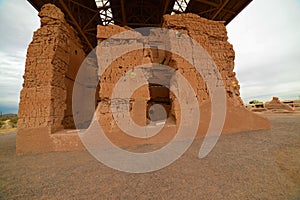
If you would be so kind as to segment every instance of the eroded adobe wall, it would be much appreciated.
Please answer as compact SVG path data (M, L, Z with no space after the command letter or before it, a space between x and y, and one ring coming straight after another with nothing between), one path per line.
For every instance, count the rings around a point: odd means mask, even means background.
M240 87L234 71L234 65L235 53L232 46L228 41L227 31L224 22L213 21L202 18L200 16L193 14L184 14L180 15L165 15L164 20L163 27L187 34L201 45L211 57L219 71L226 91L226 109L227 109L225 121L222 133L230 133L242 131L265 129L270 129L270 123L268 119L250 112L244 108L243 103L240 97ZM205 134L209 124L211 115L211 103L206 85L202 77L206 75L204 74L199 75L191 65L177 55L172 54L169 66L176 68L186 77L196 93L200 106L201 115L200 124L198 135L203 135ZM189 45L185 46L182 46L182 51L191 51ZM178 106L174 106L175 112L178 110ZM215 116L218 113L214 113Z
M49 4L45 4L42 8L39 14L41 26L38 30L34 32L33 38L28 48L25 68L23 88L20 95L19 111L18 115L17 152L35 151L33 149L40 149L51 150L55 146L50 135L66 128L74 128L74 124L72 116L72 91L75 78L79 67L85 56L84 52L74 29L65 21L63 13L56 6Z
M227 95L227 100L236 105L242 105L242 102L239 91L240 87L234 71L234 63L235 53L232 45L228 42L228 38L226 29L224 22L208 20L197 15L193 14L183 14L181 15L165 15L163 26L165 28L172 29L188 35L200 44L204 49L209 54L216 65L222 77ZM208 100L209 96L206 85L201 77L192 66L188 66L188 64L185 60L180 58L176 55L172 55L172 60L171 60L173 67L180 68L180 72L184 74L189 78L192 85L196 90L199 96L198 100L202 101ZM189 51L192 53L191 47L187 45L182 47L182 51ZM179 67L184 66L186 67Z
M126 48L126 42L131 42L141 49L131 52L116 59L104 73L100 77L100 100L99 107L100 122L107 130L111 130L116 127L109 106L115 103L122 104L122 100L111 98L112 91L117 81L127 72L134 70L134 67L146 63L159 63L170 66L182 74L189 82L197 96L201 112L200 131L204 135L210 121L210 103L209 92L205 83L202 77L191 64L178 55L158 50L161 45L167 45L158 43L148 46L143 46L142 41L143 36L138 33L133 38L111 39L110 37L114 35L127 30L128 29L113 25L109 26L98 26L98 34L97 36L99 43L108 38L110 39L105 51L115 51L119 48ZM247 111L243 106L239 91L240 87L236 78L234 70L234 62L235 54L232 46L228 41L226 28L223 22L218 22L205 19L193 14L184 14L180 15L165 15L164 20L163 27L175 30L181 33L187 34L201 45L211 57L215 63L222 77L226 92L227 100L227 114L223 132L227 133L247 130L264 129L269 128L269 123L267 119ZM130 102L131 108L131 116L138 119L136 121L142 125L146 123L147 107L150 97L149 87L143 87L137 90L138 95L126 100ZM179 124L180 117L180 108L178 101L172 93L170 93L171 105L171 114ZM183 44L181 50L193 54L190 44ZM97 60L101 69L101 60L111 56L111 54L99 56ZM155 31L150 32L150 41L151 39L151 34L156 35ZM131 106L140 101L137 107ZM98 54L102 54L100 48ZM171 82L171 86L176 84Z
M132 34L137 37L126 38L126 40L120 41L117 39L109 43L108 49L111 50L118 48L123 48L120 46L125 45L126 47L126 42L134 43L137 47L142 49L140 50L130 52L120 57L113 61L109 67L105 70L103 74L99 74L100 78L99 84L100 86L99 94L98 112L100 120L99 121L105 130L108 131L116 128L116 124L112 116L112 112L110 106L112 104L118 104L122 107L122 104L129 103L132 109L132 117L136 119L136 123L140 125L146 125L146 106L149 99L149 92L147 87L140 88L135 94L134 98L120 99L115 99L111 98L112 93L116 83L125 73L130 71L136 66L140 65L144 63L149 63L146 51L143 48L143 44L138 42L137 39L141 37L141 34L137 33ZM114 35L125 31L129 29L113 25L101 26L99 24L97 34L98 43L100 43ZM97 55L102 55L98 57L99 69L99 73L100 73L103 61L102 59L106 59L114 55L108 51L106 55L102 50L97 49Z
M64 131L65 129L74 128L72 112L72 91L75 77L79 67L85 56L75 31L66 23L63 13L53 5L45 4L39 14L41 18L41 28L36 31L28 49L24 78L24 82L19 107L19 123L17 135L17 153L49 151L82 149L83 147L77 134ZM112 40L106 45L106 55L97 48L98 60L98 75L101 75L98 88L100 92L94 97L98 104L98 114L100 123L106 132L118 129L112 115L110 105L123 106L121 105L129 101L132 119L139 125L144 125L148 124L147 113L150 99L165 96L169 92L164 88L154 91L155 87L144 86L135 91L133 95L126 99L117 98L113 99L111 95L117 81L127 72L133 72L136 66L149 63L159 63L167 65L179 71L189 82L197 95L201 113L199 131L204 134L210 121L210 108L209 93L201 75L196 72L193 66L177 55L158 50L163 43L156 43L152 40L150 46L146 46L139 40L144 37L139 33L135 32L130 38ZM269 128L269 121L248 111L243 107L239 94L239 86L233 71L234 63L234 52L231 44L227 42L226 28L222 22L213 22L192 14L179 15L165 16L163 27L174 29L187 34L197 41L210 54L217 66L222 76L227 95L227 114L223 133L229 133L247 130L264 129ZM126 48L126 42L136 45L139 50L132 51L115 59L102 74L101 69L103 60L113 55L112 51L122 48ZM110 37L128 29L113 25L107 26L98 26L97 38L99 43ZM174 127L165 128L165 133L143 141L136 140L134 144L146 143L165 142L173 137L176 131ZM170 110L169 115L175 117L176 126L179 122L181 111L176 98L169 91L170 105L163 105ZM91 96L91 92L95 92L95 88L86 89L92 87L88 80L83 82L78 81L84 96ZM93 78L97 77L97 69L93 60L86 72ZM162 70L160 74L165 74L171 87L177 84L172 81L172 74L167 74ZM113 139L119 144L123 145L126 138L117 136ZM189 51L189 46L182 46L182 51ZM160 34L153 31L150 35ZM123 92L127 92L125 87Z

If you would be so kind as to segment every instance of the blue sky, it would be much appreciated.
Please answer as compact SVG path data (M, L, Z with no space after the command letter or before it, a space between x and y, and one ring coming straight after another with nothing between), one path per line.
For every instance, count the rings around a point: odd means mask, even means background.
M254 0L251 4L236 17L227 27L228 31L229 41L233 44L236 54L235 67L235 71L241 87L241 97L246 102L252 99L257 99L265 101L269 100L274 96L278 96L282 99L294 99L299 98L300 90L300 0ZM39 26L39 19L35 10L26 0L0 0L0 31L1 35L0 40L0 111L7 113L11 112L16 113L18 108L19 96L23 81L22 77L24 72L27 47L31 40L33 33Z

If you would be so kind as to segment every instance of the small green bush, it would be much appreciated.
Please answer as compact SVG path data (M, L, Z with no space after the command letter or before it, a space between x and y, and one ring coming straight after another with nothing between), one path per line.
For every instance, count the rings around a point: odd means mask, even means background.
M258 100L253 100L248 102L250 103L248 104L257 104L264 103Z
M10 123L13 128L16 128L17 126L18 117L16 116L12 117L10 117Z
M16 116L7 116L3 117L0 117L0 128L2 128L2 127L5 123L5 121L9 120L9 123L12 128L16 128L17 126L18 117Z

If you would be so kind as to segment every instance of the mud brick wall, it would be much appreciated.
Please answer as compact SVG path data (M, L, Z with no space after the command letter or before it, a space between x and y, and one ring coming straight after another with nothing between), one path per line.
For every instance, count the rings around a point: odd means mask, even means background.
M99 105L98 113L99 121L103 128L107 130L113 130L116 126L114 119L113 121L112 112L109 105L114 104L119 104L121 107L123 103L124 104L129 103L133 111L132 116L137 124L142 125L146 125L146 106L149 99L149 92L147 87L143 87L136 91L134 95L137 98L119 99L112 99L111 97L114 87L117 82L124 74L135 67L144 63L150 63L145 56L147 53L142 50L138 50L129 53L118 58L114 61L111 64L104 72L100 77L99 86L100 84L99 97ZM110 49L116 49L113 47L122 48L127 48L123 41L133 42L142 49L142 43L137 42L137 38L141 37L140 33L136 33L137 37L127 38L122 41L116 39L109 44L108 49L108 54L103 55L104 52L97 50L97 55L102 55L98 57L99 74L101 70L103 59L107 59L111 55L109 52ZM98 43L100 43L114 35L127 30L126 28L120 27L115 25L101 26L99 24L97 34Z
M161 102L168 112L169 121L173 116L177 125L164 127L166 134L159 134L148 140L135 140L131 143L125 134L113 134L107 135L118 144L124 145L128 139L128 144L142 144L166 142L173 138L181 113L180 106L173 93L157 85L148 84L141 87L126 99L111 96L116 83L126 72L133 72L135 67L142 64L159 63L169 66L177 70L187 79L197 95L201 113L198 135L203 136L208 127L210 120L210 110L209 93L201 75L197 73L193 66L179 56L160 50L161 45L166 43L154 41L158 29L150 31L149 45L144 45L143 41L144 37L140 33L134 32L130 38L115 39L106 44L106 52L100 51L98 46L96 51L98 60L91 58L85 59L85 55L76 32L64 19L64 15L55 5L45 4L39 14L41 21L41 26L34 34L33 39L28 48L25 70L23 88L21 92L18 117L19 117L16 141L16 152L19 154L31 152L64 151L84 149L76 131L69 131L64 129L75 128L73 118L79 119L81 123L79 128L85 128L89 126L90 120L85 120L95 111L92 105L81 115L75 110L76 115L73 117L72 104L79 106L95 104L99 121L105 132L119 129L112 115L111 105L121 106L129 102L131 118L138 124L144 126L149 122L147 112L152 103ZM173 29L187 34L199 43L209 53L216 64L222 76L227 93L227 115L222 133L228 133L271 128L268 120L245 109L239 96L239 86L233 71L234 65L234 53L232 45L228 43L227 33L223 22L210 21L193 14L184 14L180 15L164 16L163 27ZM98 26L97 37L99 44L112 36L129 29L113 25ZM115 51L119 48L126 48L127 43L135 44L139 50L132 51L114 60L102 74L103 61L113 55L111 51ZM88 80L76 80L76 86L79 86L79 101L72 102L72 93L77 73L83 61L88 66L84 70L84 74L89 76ZM176 87L176 80L172 80L173 72L169 74L163 70L147 80L163 74L170 87ZM80 97L86 97L95 95L95 99L88 101L81 101ZM191 48L187 45L182 47L182 51L187 51ZM100 80L96 90L95 83L100 75ZM167 38L160 41L169 42ZM129 92L125 87L123 93Z
M72 117L72 90L74 81L80 64L85 56L76 33L70 25L68 25L64 18L64 14L56 7L50 4L46 4L42 8L39 14L41 26L34 34L33 39L28 48L25 70L23 88L21 92L18 117L19 117L18 128L23 129L43 127L48 127L51 133L66 128L71 128L75 126Z
M234 105L238 106L243 104L239 92L240 87L234 71L234 65L235 53L232 45L228 42L228 38L226 29L224 22L208 20L197 15L193 14L182 14L180 15L165 15L163 26L165 28L172 29L188 35L202 46L209 54L215 63L222 77L227 94L227 100ZM176 55L173 55L169 65L175 68L179 68L179 70L190 82L197 94L198 101L202 102L209 99L209 96L207 88L202 78L199 73L197 73L193 67L183 59ZM191 48L187 46L182 48L183 50Z
M167 65L179 71L190 83L196 94L200 104L210 99L207 87L201 75L197 72L193 66L180 56L159 50L159 46L164 44L153 44L157 49L143 46L138 39L144 37L137 33L135 38L123 38L122 42L117 39L110 39L110 43L107 47L110 51L120 48L127 48L123 41L134 42L143 49L131 52L116 59L100 78L100 102L99 106L100 122L104 126L113 128L115 125L109 107L114 101L123 102L119 100L111 99L111 95L116 82L121 78L123 74L131 70L136 66L147 63L159 63ZM215 63L221 75L227 94L227 101L236 106L241 106L242 102L239 91L240 88L234 72L233 73L235 53L232 46L228 41L226 28L223 22L218 22L205 19L193 14L184 14L180 15L165 15L162 27L175 30L188 35L200 44L209 54ZM146 123L147 103L150 99L149 88L145 86L136 91L137 95L126 100L130 102L131 108L132 116L138 124L142 125ZM98 26L98 32L97 37L99 43L108 38L114 35L127 30L127 29L114 25L107 26ZM171 109L171 115L178 119L180 114L180 108L174 94L170 93ZM192 51L188 43L186 46L182 46L182 51ZM149 39L151 44L151 35L157 35L154 30L150 32ZM98 59L99 67L101 67L101 60ZM104 59L111 55L101 56ZM171 85L176 83L169 82Z

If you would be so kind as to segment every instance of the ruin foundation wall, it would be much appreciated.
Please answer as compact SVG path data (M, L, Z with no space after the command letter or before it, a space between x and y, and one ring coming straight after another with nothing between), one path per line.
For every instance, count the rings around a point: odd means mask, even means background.
M64 14L52 4L45 4L39 14L41 21L41 26L34 34L33 39L28 48L24 78L24 82L20 97L18 129L17 136L17 153L74 150L83 148L76 131L67 131L75 128L72 112L72 93L75 77L82 62L85 58L85 54L75 31L64 19ZM95 105L97 105L97 115L100 123L109 138L116 144L122 146L150 143L161 143L169 141L174 135L180 123L181 110L177 100L172 92L165 88L154 85L145 85L134 92L132 96L127 99L115 99L111 96L116 83L125 73L133 71L136 66L143 64L159 63L169 66L182 74L189 82L197 97L200 110L200 121L198 136L204 136L210 123L211 113L210 95L202 75L197 72L192 64L186 61L178 55L159 50L159 43L156 50L149 46L145 47L138 39L143 37L140 33L134 32L134 36L125 40L135 43L139 49L128 53L114 60L104 72L100 73L102 59L111 55L98 56L99 70L98 75L101 74L97 92L95 96ZM228 41L226 28L223 22L210 21L193 14L183 14L181 15L165 15L162 27L175 30L188 35L200 44L212 58L221 74L226 93L226 102L227 110L224 128L222 133L230 133L242 131L265 129L271 128L268 119L251 112L244 108L239 92L240 88L234 72L234 51L232 46ZM168 112L171 125L164 128L160 134L146 140L134 138L121 133L113 118L110 104L122 104L129 101L131 109L130 113L132 118L137 124L142 126L149 123L148 111L152 101L160 101ZM99 44L112 36L129 29L113 25L98 26L97 40ZM106 47L112 51L118 49L120 40L110 40L113 42ZM87 93L94 92L94 87L89 92L85 89L90 87L88 82L82 82L82 90ZM170 78L170 83L172 86L172 74L163 71L160 73ZM97 72L94 68L89 70L93 76L97 77ZM182 46L182 51L190 51L190 46ZM97 47L97 54L102 54Z
M272 97L274 98L270 101L265 103L265 108L269 110L280 110L293 111L293 109L290 105L284 104L284 103L280 101L278 97Z

